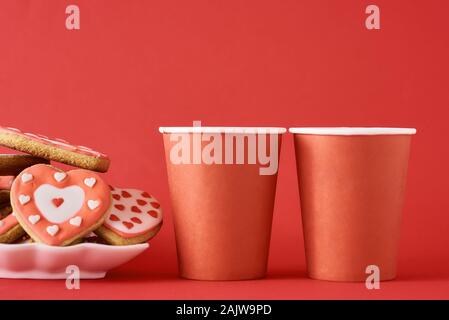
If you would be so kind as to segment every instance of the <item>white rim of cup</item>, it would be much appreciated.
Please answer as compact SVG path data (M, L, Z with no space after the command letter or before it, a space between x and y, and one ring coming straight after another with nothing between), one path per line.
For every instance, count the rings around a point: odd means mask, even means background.
M345 136L360 135L414 135L418 131L414 128L403 128L381 127L295 127L293 128L289 128L289 132L295 134L318 135L341 135Z
M215 127L199 126L197 127L159 127L159 132L162 133L228 133L245 134L249 133L268 134L281 134L286 133L287 129L280 127Z

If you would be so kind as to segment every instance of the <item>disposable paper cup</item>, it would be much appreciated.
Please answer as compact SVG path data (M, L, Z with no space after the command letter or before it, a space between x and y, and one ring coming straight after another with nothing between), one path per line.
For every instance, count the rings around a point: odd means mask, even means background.
M294 136L307 266L308 276L316 279L340 281L364 281L373 270L380 271L380 280L387 280L395 278L401 217L411 139L416 130L405 128L290 128Z
M254 160L253 137L257 142L257 151L275 154L278 159L282 134L287 130L283 128L239 128L209 127L162 127L158 130L163 134L169 185L176 239L180 276L187 278L201 280L233 280L254 279L264 277L266 272L277 177L277 168L264 171L272 174L261 174L261 168L269 166L261 164L258 155L256 163L248 163L250 158ZM216 155L218 149L222 150L222 161L225 157L226 137L231 137L234 142L232 158L234 163L204 163L203 158L197 155L198 145L205 154ZM190 144L190 163L181 162L179 142L182 138ZM217 142L215 151L211 152L212 135ZM237 150L237 140L243 138L243 149ZM263 137L267 143L265 147L259 145L259 140Z

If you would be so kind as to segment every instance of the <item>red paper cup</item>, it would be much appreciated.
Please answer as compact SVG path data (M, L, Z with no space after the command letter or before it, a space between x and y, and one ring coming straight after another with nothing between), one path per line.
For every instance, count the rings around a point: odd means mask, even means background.
M368 277L367 267L373 265L379 267L381 281L396 278L396 267L401 217L411 139L416 130L404 128L292 128L288 131L294 134L297 166L308 276L312 278L337 281L364 281Z
M282 134L285 128L235 128L213 127L172 127L159 129L163 134L169 185L174 222L180 274L182 277L200 280L233 280L254 279L264 277L266 272L276 186L278 160ZM271 155L271 161L267 162L263 155Z

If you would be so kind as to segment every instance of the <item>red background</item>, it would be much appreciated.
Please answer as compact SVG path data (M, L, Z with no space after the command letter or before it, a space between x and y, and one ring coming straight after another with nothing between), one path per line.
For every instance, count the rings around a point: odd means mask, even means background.
M86 1L0 1L0 98L1 124L58 137L96 148L110 155L113 163L105 178L113 185L146 189L160 199L166 212L165 226L152 243L152 248L132 262L112 272L103 280L81 281L81 291L66 290L63 281L0 280L0 298L344 298L449 298L449 224L448 205L449 155L447 147L449 48L448 1L438 1L273 1L173 1ZM281 157L267 280L235 282L198 282L177 279L176 254L161 137L156 128L161 125L191 125L193 120L201 120L203 125L306 126L409 126L418 128L412 147L403 223L398 280L381 284L381 291L367 291L362 283L331 283L305 279L305 264L292 137L285 135ZM65 28L65 6L74 3L80 6L82 30L70 31ZM381 30L367 30L364 25L366 5L373 3L381 8Z

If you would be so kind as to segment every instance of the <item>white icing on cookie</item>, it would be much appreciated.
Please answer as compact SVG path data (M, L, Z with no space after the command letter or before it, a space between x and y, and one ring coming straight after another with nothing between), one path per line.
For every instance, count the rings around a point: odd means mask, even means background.
M143 191L135 189L127 189L115 188L111 191L112 197L112 203L111 210L105 222L105 226L113 230L117 230L122 233L131 235L136 234L140 234L151 230L161 222L162 218L162 211L159 202L147 193Z
M92 188L95 184L96 183L96 179L92 177L88 178L85 178L84 180L84 184L87 185L87 186Z
M18 129L13 127L6 127L4 128L15 132L21 133L19 132L22 132Z
M71 225L79 227L81 225L82 219L80 216L76 216L76 217L70 219L69 222Z
M80 211L84 203L85 195L84 191L81 187L74 185L63 188L58 188L48 184L43 184L37 188L34 193L34 198L35 204L38 209L45 218L52 223L61 223L73 217L79 211ZM54 200L60 200L57 202Z
M33 175L29 173L23 173L21 177L22 182L25 183L26 183L33 180Z
M58 231L59 231L59 227L56 225L51 225L53 226L48 226L46 229L47 233L51 235L51 236L55 236Z
M31 200L30 196L26 195L19 195L19 201L21 205L23 205L27 203Z
M67 174L64 172L55 172L54 175L55 180L58 182L60 182L66 178Z
M87 204L89 208L89 209L93 210L97 208L100 205L100 201L96 200L89 200L88 199Z
M28 218L29 222L34 225L35 224L40 220L40 215L30 215Z

